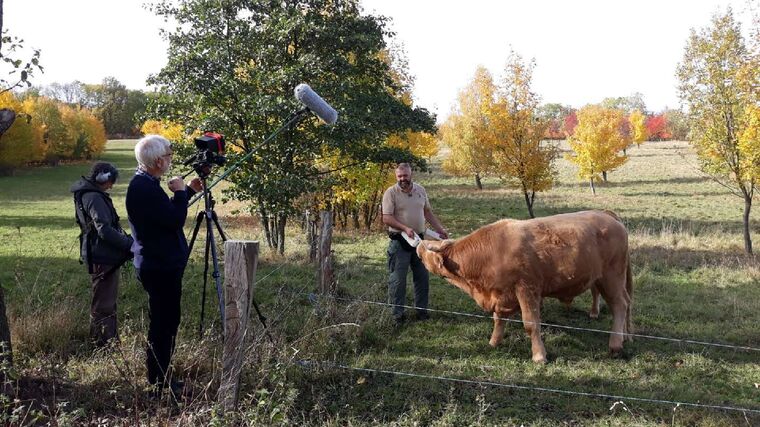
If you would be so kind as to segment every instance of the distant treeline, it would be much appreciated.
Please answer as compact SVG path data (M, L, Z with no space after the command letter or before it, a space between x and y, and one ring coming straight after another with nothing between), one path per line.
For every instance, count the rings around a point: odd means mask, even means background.
M86 84L76 81L64 84L56 83L40 88L34 87L23 92L6 91L0 95L0 109L9 109L15 112L16 118L12 125L0 138L0 174L10 174L15 169L29 164L42 163L54 165L61 161L88 159L98 156L104 149L107 138L131 138L139 136L149 95L142 91L128 89L116 79L108 77L100 84Z

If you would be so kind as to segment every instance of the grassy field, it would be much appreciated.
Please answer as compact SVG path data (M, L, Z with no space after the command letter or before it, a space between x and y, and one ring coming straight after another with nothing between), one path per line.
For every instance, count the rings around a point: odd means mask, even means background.
M77 233L68 186L90 167L86 164L71 164L53 168L39 168L0 178L0 283L5 289L14 342L16 400L3 400L5 424L196 425L536 425L639 425L760 425L760 352L642 338L626 345L624 358L607 357L607 334L549 327L542 329L550 363L541 367L530 362L530 341L519 324L508 324L505 342L496 350L487 345L493 323L487 319L433 311L431 320L393 328L387 307L357 301L386 301L386 239L380 231L337 230L334 243L339 300L319 299L309 295L315 288L315 269L308 263L306 239L296 224L289 228L284 258L264 249L259 264L256 298L270 322L274 344L267 341L258 322L247 352L240 412L223 416L213 402L218 381L220 347L215 297L209 288L205 334L198 336L203 267L201 250L194 251L184 284L182 328L176 358L178 368L189 381L189 393L179 406L146 400L143 360L147 318L145 294L128 269L124 274L118 298L122 343L114 353L96 352L86 343L89 289L84 267L78 264ZM630 161L597 187L597 196L575 177L575 167L563 159L558 160L559 181L553 190L539 195L534 209L538 216L595 208L616 210L629 228L635 284L634 323L639 334L760 348L760 262L744 254L741 230L742 201L698 172L696 159L686 142L649 143L629 150ZM428 189L435 212L456 238L499 218L527 218L522 195L486 178L484 191L477 191L472 180L448 176L440 171L440 159L433 159L433 173L414 176ZM591 295L581 295L569 309L553 299L544 302L542 321L581 328L609 330L612 318L604 305L598 321L587 318ZM431 309L485 315L467 296L438 277L431 281ZM124 219L124 192L133 166L132 141L110 141L104 159L118 164L123 175L111 194ZM255 219L232 213L242 207L231 203L217 206L221 222L232 239L264 239ZM634 398L747 408L757 412L741 412L642 402ZM628 397L623 399L553 392L546 389ZM198 206L192 206L187 227L192 227ZM380 370L410 373L417 376L384 373ZM433 377L473 381L467 384ZM507 388L485 382L525 387ZM305 365L303 361L331 362Z

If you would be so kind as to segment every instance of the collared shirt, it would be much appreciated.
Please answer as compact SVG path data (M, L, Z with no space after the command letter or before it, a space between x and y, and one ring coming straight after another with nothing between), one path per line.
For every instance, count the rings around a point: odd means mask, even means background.
M412 182L412 190L408 193L404 192L398 184L398 183L388 188L383 195L382 204L382 215L392 215L401 223L411 228L418 233L423 233L425 229L425 225L424 208L431 209L427 194L424 187L416 183ZM402 231L389 226L389 231L394 232L398 232Z

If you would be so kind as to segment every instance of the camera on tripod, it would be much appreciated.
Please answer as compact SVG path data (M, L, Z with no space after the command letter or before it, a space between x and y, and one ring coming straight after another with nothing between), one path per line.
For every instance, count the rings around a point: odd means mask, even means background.
M224 156L225 142L224 136L220 134L212 132L205 132L202 136L194 138L194 142L197 149L196 153L186 159L183 163L185 165L191 165L193 169L201 178L205 178L210 174L211 170L214 165L223 166L226 161L226 157Z

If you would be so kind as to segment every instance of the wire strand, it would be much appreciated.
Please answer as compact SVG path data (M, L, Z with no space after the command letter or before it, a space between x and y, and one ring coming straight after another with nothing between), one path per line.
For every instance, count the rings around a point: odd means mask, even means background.
M599 393L579 392L569 390L501 383L490 381L481 381L439 376L370 368L358 368L331 362L321 362L305 360L295 362L303 368L327 367L360 372L385 374L435 380L454 382L464 384L470 384L501 387L524 390L546 392L561 394L599 398L634 401L661 404L666 404L676 406L685 406L717 410L736 411L738 412L760 414L760 410L729 406L703 404L688 402L671 401L667 400L613 395Z
M644 334L628 333L623 333L598 329L577 327L564 325L541 322L536 323L532 322L526 322L520 319L514 319L499 317L498 319L513 323L530 324L534 323L543 326L554 328L581 331L628 336L649 339L716 347L740 350L760 352L760 348L748 346L743 346L686 339L657 336ZM339 301L352 302L359 302L367 304L392 307L397 306L409 309L424 310L428 312L432 312L448 314L466 317L489 319L494 317L477 314L459 312L447 310L414 307L412 306L391 304L378 301L373 301L325 295L308 294L309 298L321 297L334 299Z

